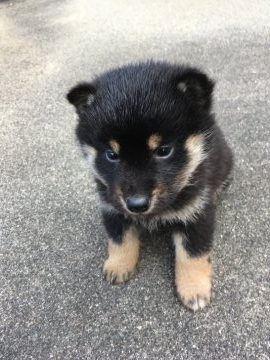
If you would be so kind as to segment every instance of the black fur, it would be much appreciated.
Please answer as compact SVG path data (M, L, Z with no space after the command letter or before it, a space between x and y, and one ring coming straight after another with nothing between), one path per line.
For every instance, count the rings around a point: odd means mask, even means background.
M77 129L77 136L82 146L91 146L97 151L94 163L99 193L103 203L104 223L109 236L118 243L129 225L133 223L150 229L157 229L162 226L171 231L181 230L185 235L185 247L190 255L195 256L208 252L211 248L214 228L215 206L214 201L216 193L228 176L232 167L232 154L211 112L213 83L205 74L196 69L164 63L147 62L135 65L130 65L105 73L90 83L83 83L71 89L67 98L76 107L79 118ZM206 157L193 172L188 183L182 187L181 182L176 186L176 178L184 171L191 160L185 146L186 141L191 135L205 134L204 149ZM153 192L157 187L161 187L163 192L151 212L138 215L129 213L123 204L126 198L135 194L141 194L151 197ZM162 217L165 213L181 212L207 189L207 197L204 207L186 221L175 218L165 222ZM167 159L157 159L147 146L147 142L152 133L162 136L162 145L174 146L173 154ZM114 164L106 159L106 150L110 148L110 140L115 140L120 146L119 161Z
M103 223L108 234L110 238L114 240L118 244L122 242L122 239L126 229L128 228L131 223L131 220L126 218L124 215L120 214L110 214L106 212L103 212Z

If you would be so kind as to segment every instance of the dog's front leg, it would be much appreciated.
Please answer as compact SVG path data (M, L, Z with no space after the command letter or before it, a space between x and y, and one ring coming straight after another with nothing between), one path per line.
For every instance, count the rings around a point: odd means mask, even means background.
M214 209L210 208L197 219L195 223L187 225L180 230L176 230L174 233L175 255L175 279L177 291L180 299L185 306L194 311L204 308L210 302L211 294L211 280L212 274L211 251L214 223Z
M107 281L112 284L119 284L125 282L131 278L135 271L139 256L139 231L133 224L129 222L121 215L107 214L103 214L104 224L109 236L108 247L108 259L104 262L103 271L104 275Z

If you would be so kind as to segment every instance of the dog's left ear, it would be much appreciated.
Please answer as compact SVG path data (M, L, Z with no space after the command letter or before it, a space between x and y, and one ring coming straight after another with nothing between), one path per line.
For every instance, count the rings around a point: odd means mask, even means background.
M192 102L194 101L200 105L206 110L210 109L212 102L212 94L214 87L214 82L208 78L205 74L196 69L188 69L181 73L177 78L177 88L186 98Z
M88 105L90 105L93 101L95 97L96 90L94 86L92 84L86 83L81 83L71 89L66 96L69 102L74 105L78 112L79 111L81 110L83 106Z

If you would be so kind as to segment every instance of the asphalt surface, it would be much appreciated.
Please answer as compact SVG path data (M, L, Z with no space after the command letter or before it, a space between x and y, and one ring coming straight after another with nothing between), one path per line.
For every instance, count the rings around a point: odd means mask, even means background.
M227 1L224 6L212 1L145 1L141 0L113 1L68 1L23 0L0 2L0 147L1 221L0 244L0 359L270 359L270 244L269 240L270 156L270 96L269 1ZM129 62L150 58L189 63L201 67L216 80L215 107L217 118L234 151L236 160L233 183L219 206L215 240L213 298L211 306L195 315L183 308L176 299L173 278L173 249L170 239L144 238L141 259L135 278L124 286L112 287L103 281L101 271L106 252L106 235L102 227L93 182L77 148L74 132L76 116L64 97L68 89L80 80L87 80L106 69Z

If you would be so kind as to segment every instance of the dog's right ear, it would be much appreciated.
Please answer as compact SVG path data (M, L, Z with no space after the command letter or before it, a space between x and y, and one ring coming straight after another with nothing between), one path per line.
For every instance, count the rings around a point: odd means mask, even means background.
M83 106L87 105L90 105L93 101L95 97L96 90L94 86L92 84L86 83L81 83L71 89L66 96L68 101L73 105L74 105L78 112Z
M210 110L212 102L212 94L214 86L214 82L208 78L208 76L199 70L194 68L187 68L186 70L182 71L176 80L178 89L189 101L194 101L201 106L206 110Z

